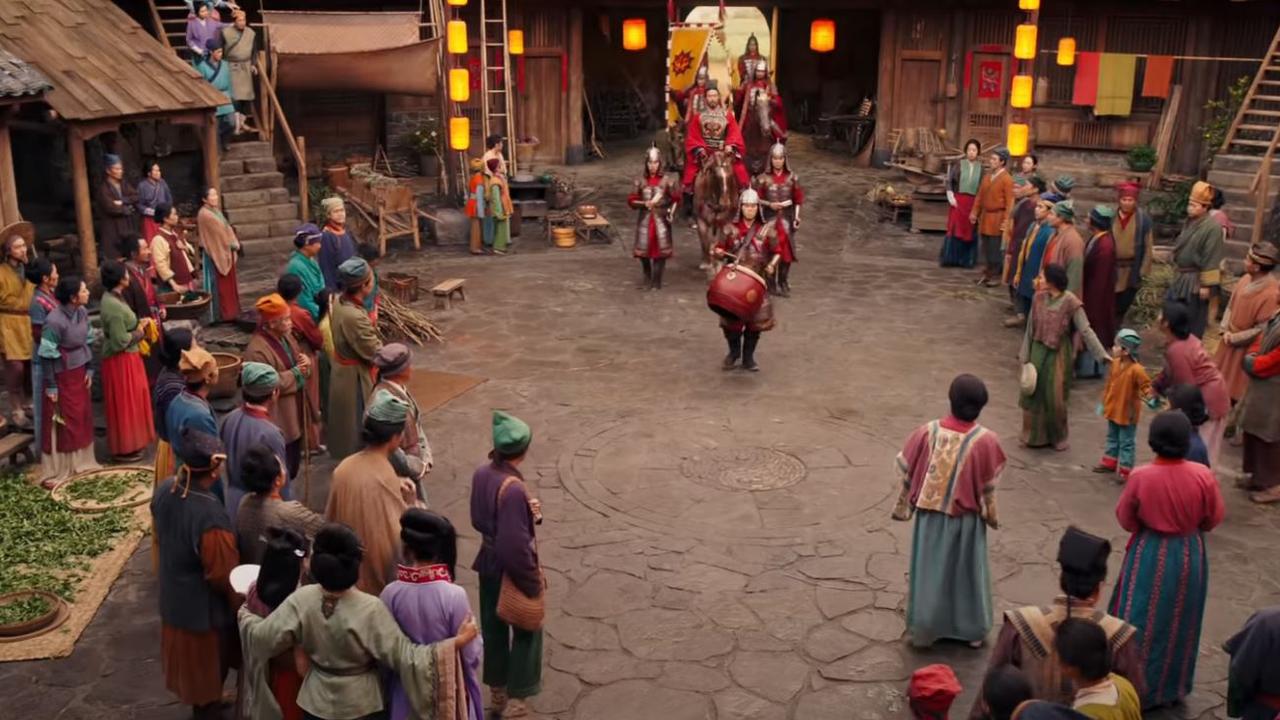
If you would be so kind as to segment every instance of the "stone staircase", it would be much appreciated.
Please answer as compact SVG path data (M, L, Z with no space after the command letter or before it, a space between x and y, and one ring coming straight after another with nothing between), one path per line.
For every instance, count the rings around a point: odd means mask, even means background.
M1256 155L1219 154L1214 159L1207 179L1210 184L1222 190L1225 200L1224 210L1236 227L1235 235L1227 244L1227 260L1242 261L1251 244L1259 239L1258 232L1254 227L1255 197L1250 189L1261 163L1261 157ZM1280 194L1280 162L1273 165L1268 197L1265 204L1268 209L1273 206Z
M222 205L226 216L235 227L247 257L284 257L293 249L292 241L296 228L300 225L298 205L292 200L284 182L284 176L278 169L270 144L260 141L232 142L223 154L220 164Z

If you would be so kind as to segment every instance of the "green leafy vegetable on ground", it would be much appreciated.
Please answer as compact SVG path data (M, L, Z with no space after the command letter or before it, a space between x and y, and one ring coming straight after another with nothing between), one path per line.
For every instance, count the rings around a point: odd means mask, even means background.
M73 482L67 486L66 493L67 500L108 504L117 500L144 481L149 483L152 474L144 471L126 471L115 474L95 476Z
M89 567L89 561L111 549L117 540L131 528L133 518L131 509L115 509L93 514L79 513L52 499L47 491L26 482L21 474L11 471L0 472L0 594L23 590L46 590L73 601L75 589Z
M51 609L51 605L47 597L37 596L28 596L8 601L0 605L0 626L11 625L28 622L46 614Z

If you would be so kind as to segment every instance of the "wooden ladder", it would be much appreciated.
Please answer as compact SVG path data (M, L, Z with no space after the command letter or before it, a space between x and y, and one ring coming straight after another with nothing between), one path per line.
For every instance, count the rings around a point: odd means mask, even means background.
M158 39L168 48L174 50L181 58L186 59L188 55L185 42L187 21L189 11L185 3L179 0L148 0L148 3L154 31Z
M446 23L451 17L444 0L427 0L424 8L425 14L420 25L421 29L420 38L424 40L440 38L437 57L437 69L440 91L440 110L439 125L443 150L441 155L443 160L440 172L445 184L440 190L446 194L465 195L469 178L467 151L452 151L449 146L449 118L463 115L462 105L449 98L448 85L448 75L451 63L446 44Z
M482 72L482 131L485 138L495 134L505 136L509 157L509 175L514 176L517 171L515 124L511 87L514 81L508 43L507 0L480 0L480 48Z
M1270 154L1280 136L1280 28L1278 28L1273 40L1230 128L1221 149L1222 153L1230 153L1251 155Z

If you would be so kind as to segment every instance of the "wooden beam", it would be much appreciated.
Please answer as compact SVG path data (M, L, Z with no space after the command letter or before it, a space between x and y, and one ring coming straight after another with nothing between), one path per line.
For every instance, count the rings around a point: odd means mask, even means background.
M13 159L9 126L9 113L0 110L0 227L20 221L21 217L19 211L13 163Z
M568 28L568 40L569 84L566 103L565 121L568 131L563 135L566 139L566 154L565 161L569 164L577 164L585 161L583 121L584 85L583 46L583 13L581 8L575 6L569 11Z
M876 123L874 143L876 147L885 147L892 123L893 103L895 88L895 74L897 43L897 33L896 12L887 9L881 15L880 41L877 76Z
M218 121L216 115L210 112L207 116L202 135L202 150L204 161L204 171L205 188L202 188L201 197L204 190L211 187L220 189L219 149L218 136Z
M94 233L88 174L84 144L86 139L77 132L77 128L73 126L68 129L68 148L70 157L77 230L80 248L82 276L87 282L97 278L98 271L98 259L96 241Z

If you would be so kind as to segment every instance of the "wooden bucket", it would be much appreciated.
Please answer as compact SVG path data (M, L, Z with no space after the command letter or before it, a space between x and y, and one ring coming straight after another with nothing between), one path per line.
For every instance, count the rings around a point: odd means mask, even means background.
M234 397L238 388L238 380L243 360L239 356L234 354L219 352L212 353L212 355L217 363L219 372L216 380L210 388L208 397L211 399L228 398Z
M575 230L571 227L554 227L551 231L554 246L561 248L573 248L576 244Z
M348 166L344 165L337 165L324 168L324 175L326 183L331 187L345 189L349 187L350 183L350 172Z

